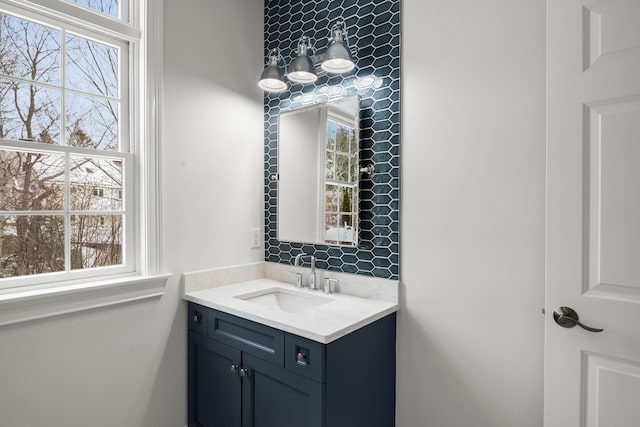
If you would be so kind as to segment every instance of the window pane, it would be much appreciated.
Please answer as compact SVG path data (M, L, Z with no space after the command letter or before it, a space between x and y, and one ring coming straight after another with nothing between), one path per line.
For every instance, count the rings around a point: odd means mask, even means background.
M118 149L118 103L103 98L79 95L66 92L66 108L68 145L76 147L83 147L114 151Z
M349 187L342 187L340 190L340 211L349 213L353 211L352 207L353 193L353 189Z
M350 133L351 133L349 128L339 124L338 123L336 131L336 147L337 151L340 151L345 153L349 153L350 145Z
M0 228L2 232L0 236L0 278L29 275L42 273L64 271L64 223L63 216L0 216Z
M338 180L348 182L349 176L349 156L337 154L336 157L336 175L335 179Z
M338 209L338 187L334 185L326 185L325 192L325 210L329 212L336 212Z
M118 97L118 74L119 66L118 49L113 47L74 35L67 35L66 46L66 63L65 76L67 87L104 96Z
M60 126L60 91L33 84L21 83L5 79L0 79L0 138L35 141L44 143L59 144Z
M326 179L334 179L335 175L335 156L334 152L330 151L326 151L325 164L325 175Z
M122 263L122 215L74 215L71 219L71 266L73 270L117 265Z
M340 223L342 227L349 228L353 225L353 216L349 215L341 215L341 223Z
M335 146L336 146L335 142L336 132L336 123L330 120L327 120L327 149L331 150L335 150Z
M69 0L74 3L78 4L112 17L119 17L119 0Z
M0 210L11 211L46 210L63 210L65 174L64 176L64 157L60 155L0 150Z
M123 191L122 184L123 170L122 161L118 159L91 158L72 156L70 167L71 194L70 198L72 210L94 211L113 210L121 210Z
M58 85L60 84L60 31L26 20L0 13L0 73L10 76Z
M350 139L350 153L354 155L356 155L359 153L358 140L355 129L349 129Z
M337 228L338 220L338 216L334 214L326 213L325 216L325 241L330 241L334 242L338 240L338 232Z

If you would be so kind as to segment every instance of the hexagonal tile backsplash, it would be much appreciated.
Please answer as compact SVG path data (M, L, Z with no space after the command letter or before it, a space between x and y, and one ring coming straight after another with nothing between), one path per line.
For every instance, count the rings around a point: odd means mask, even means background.
M265 0L265 59L271 48L280 48L287 64L293 57L299 39L303 34L312 38L316 53L323 53L326 48L330 27L340 19L346 23L349 45L357 48L355 70L343 75L321 75L313 85L290 84L289 90L279 94L265 94L264 115L265 155L264 159L265 211L265 261L292 264L295 256L301 252L315 254L318 268L334 271L353 273L397 280L399 276L399 144L400 122L400 1L325 0L317 1L299 1ZM277 182L270 179L277 173L277 155L278 113L356 94L361 97L360 161L362 166L375 162L374 178L360 180L360 233L358 248L278 241L277 236Z

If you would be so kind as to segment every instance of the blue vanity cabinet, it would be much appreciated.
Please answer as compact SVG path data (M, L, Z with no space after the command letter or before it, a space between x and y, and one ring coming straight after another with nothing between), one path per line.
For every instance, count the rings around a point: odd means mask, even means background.
M189 302L189 427L393 427L395 423L395 314L390 315L328 344L324 344Z
M252 356L245 354L243 358L243 365L248 371L243 379L242 390L242 427L252 427L300 426L307 427L323 427L323 384L312 381Z
M239 398L241 391L241 385L237 373L231 371L231 367L241 366L241 354L239 350L210 339L193 331L189 331L188 336L189 347L188 352L189 401L188 418L190 427L213 427L218 426L241 427L241 403Z

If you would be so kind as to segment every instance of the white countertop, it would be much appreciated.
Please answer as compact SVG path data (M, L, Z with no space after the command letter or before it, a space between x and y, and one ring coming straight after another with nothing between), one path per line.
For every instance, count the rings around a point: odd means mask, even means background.
M212 288L185 292L183 299L269 326L316 341L326 344L398 310L397 301L393 301L359 297L340 293L325 294L321 291L311 291L307 289L297 289L292 285L274 279L262 278ZM295 313L285 311L236 298L238 296L271 288L283 288L289 293L294 292L332 299L330 302Z

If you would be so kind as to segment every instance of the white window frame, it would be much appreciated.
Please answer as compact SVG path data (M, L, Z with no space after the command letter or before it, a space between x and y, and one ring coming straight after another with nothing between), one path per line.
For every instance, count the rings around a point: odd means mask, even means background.
M132 188L124 188L125 204L134 208L133 229L135 234L128 234L135 244L131 251L128 271L102 275L93 274L73 280L62 280L52 283L43 283L39 278L56 274L52 273L15 278L20 286L0 290L0 325L7 324L98 307L161 296L164 292L164 286L169 275L160 273L160 249L161 242L159 161L162 74L163 3L153 0L138 0L134 8L133 1L122 0L121 19L114 18L64 0L0 0L0 6L10 13L26 17L38 16L37 21L47 23L45 16L49 16L67 25L110 38L123 38L129 42L129 59L132 70L129 75L130 125L130 139L129 152L104 152L105 157L135 156L128 171L132 175L127 181Z

